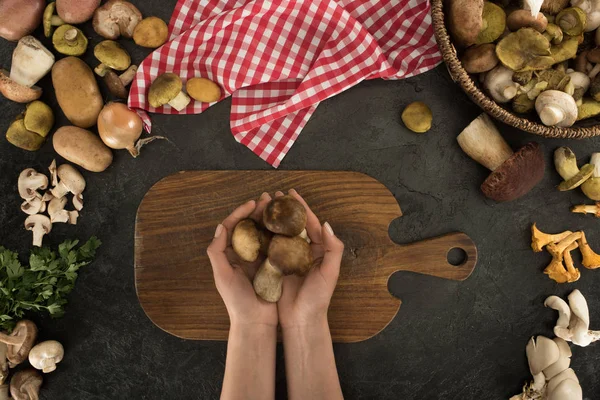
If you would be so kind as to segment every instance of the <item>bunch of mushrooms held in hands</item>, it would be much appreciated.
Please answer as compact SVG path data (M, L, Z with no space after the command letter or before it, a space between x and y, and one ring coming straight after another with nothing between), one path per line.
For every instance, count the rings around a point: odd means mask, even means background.
M247 262L255 262L261 255L267 257L262 263L253 280L253 285L256 293L264 300L270 302L276 302L280 299L282 292L282 280L284 275L305 275L311 268L313 264L312 254L305 228L307 220L306 210L302 204L292 196L287 195L273 198L265 208L263 214L262 225L251 219L245 219L239 222L234 229L231 240L233 249L240 258Z
M134 158L138 156L142 147L146 144L158 139L166 139L161 136L152 136L144 139L140 139L143 129L143 122L137 113L131 110L124 103L110 102L103 108L98 117L98 131L101 139L107 146L113 149L126 149Z
M573 151L567 147L561 147L555 150L554 157L554 162L556 170L564 180L557 188L562 191L571 190L580 187L584 194L592 200L600 201L600 153L593 153L589 163L584 165L579 169L576 157ZM595 206L580 205L573 207L572 211L579 213L588 213L597 214Z
M549 265L545 268L544 273L554 280L558 283L574 282L580 278L580 272L575 266L570 252L578 248L582 256L582 265L588 269L596 269L600 267L600 256L592 250L583 231L574 232L566 231L556 234L548 234L540 231L534 222L531 228L532 237L531 246L534 252L541 252L544 247L552 255L552 259Z
M54 55L47 49L43 46L41 42L32 36L26 36L20 39L13 53L10 74L6 70L0 69L0 93L8 99L20 103L27 103L38 99L42 93L42 89L34 85L49 72L53 65L55 60Z
M29 151L34 151L39 150L44 143L46 138L54 125L54 115L51 108L47 105L39 100L35 100L27 105L25 111L16 118L9 127L6 133L6 137L8 142L22 149Z
M483 113L473 121L458 135L457 140L463 151L473 159L487 168L492 172L480 187L486 197L499 202L514 200L526 194L543 178L545 166L542 150L537 143L529 143L524 146L514 153L510 147L504 140L487 114Z
M94 69L95 73L102 77L110 92L115 96L122 99L127 99L128 93L127 87L133 80L137 71L137 65L131 65L131 60L130 56L124 48L116 42L111 40L105 40L94 47L94 56L102 63ZM118 75L115 71L124 71Z
M33 231L33 246L41 247L44 235L50 234L53 223L63 223L76 224L79 214L83 207L83 192L86 184L84 178L75 168L68 164L61 164L58 169L54 160L49 168L51 177L50 182L46 176L37 172L32 168L25 169L19 176L18 183L19 194L24 201L21 206L21 210L29 215L25 221L25 229ZM72 193L72 204L75 210L69 211L65 209L68 200L66 195ZM39 190L45 190L51 183L51 188L42 195ZM49 216L43 215L45 211Z
M447 11L447 24L455 43L459 47L461 62L468 73L479 74L483 87L497 103L509 104L515 113L529 113L535 110L543 124L548 126L571 127L576 121L600 115L600 46L600 5L597 0L567 0L530 0L522 1L510 0L503 2L505 9L486 0L449 0Z

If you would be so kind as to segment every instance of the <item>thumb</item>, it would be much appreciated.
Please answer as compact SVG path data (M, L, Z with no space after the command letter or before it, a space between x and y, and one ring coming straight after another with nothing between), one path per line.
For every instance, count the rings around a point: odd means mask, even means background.
M219 224L216 229L214 237L207 249L207 254L210 260L216 284L227 279L227 278L233 271L225 252L227 245L227 230L225 226L221 224Z
M327 221L323 226L321 233L322 235L322 241L325 252L320 268L323 276L328 283L336 283L339 275L342 258L343 257L344 245L342 241L334 234L333 230Z

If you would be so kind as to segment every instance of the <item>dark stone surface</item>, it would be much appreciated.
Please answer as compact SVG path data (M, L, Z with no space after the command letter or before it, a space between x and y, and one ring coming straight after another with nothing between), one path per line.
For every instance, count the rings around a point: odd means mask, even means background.
M463 283L404 273L392 275L389 290L405 302L394 321L379 335L363 343L334 346L344 395L349 399L501 399L517 393L529 376L524 350L530 335L551 335L556 313L543 307L543 301L549 294L565 295L577 287L587 296L593 328L600 329L600 272L583 270L580 282L559 286L541 273L550 256L529 249L529 226L534 220L546 231L586 229L591 244L600 250L599 220L569 213L569 206L587 201L580 191L561 193L554 189L560 180L551 163L553 149L569 144L584 163L600 145L600 139L582 141L546 140L503 126L499 127L514 149L533 139L542 142L548 164L544 180L526 197L508 204L497 204L483 198L478 188L488 172L463 154L454 138L480 111L450 79L444 66L412 79L397 82L369 81L322 103L281 165L281 169L349 170L367 173L390 187L406 214L391 225L391 236L402 244L457 230L467 233L477 243L480 260L473 275ZM94 264L82 270L63 319L36 318L43 339L57 339L65 345L67 355L57 372L45 376L42 399L217 399L224 369L226 343L184 341L165 333L151 323L138 304L134 287L133 246L135 211L144 194L158 179L180 170L207 169L267 169L271 168L234 140L229 131L229 100L197 116L153 116L155 133L167 135L172 143L156 142L145 148L140 158L132 159L126 151L116 151L113 165L104 173L84 173L88 183L83 213L77 226L56 225L46 243L54 246L67 238L86 239L95 233L104 243ZM20 200L16 190L17 175L28 166L43 172L56 156L49 141L40 152L27 153L0 139L0 244L25 254L30 248L31 234L23 229L24 214L19 211ZM600 388L600 344L573 349L573 363L587 399L597 398ZM400 122L400 110L416 99L427 102L434 113L434 127L421 136L407 131ZM143 13L168 19L175 0L137 2ZM1 98L0 103L0 132L5 132L10 122L24 107ZM59 126L67 122L56 105L49 76L40 83L45 91L43 98L56 110ZM278 350L277 398L286 398L282 351ZM8 68L14 44L2 41L0 45L0 63ZM122 41L137 63L149 52L136 48L131 41ZM84 28L93 45L100 41L88 24ZM84 59L95 66L90 49Z

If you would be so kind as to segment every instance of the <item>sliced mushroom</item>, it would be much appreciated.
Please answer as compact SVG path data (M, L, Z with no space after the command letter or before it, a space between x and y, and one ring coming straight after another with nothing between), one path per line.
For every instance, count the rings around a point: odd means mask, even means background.
M46 204L42 198L35 197L34 199L24 201L21 205L21 210L28 215L32 215L44 212L46 208Z
M63 196L62 198L54 197L49 203L47 209L48 209L48 213L50 217L51 223L63 222L64 223L68 221L68 213L63 221L59 213L64 210L64 206L65 208L67 202L67 198Z
M57 186L51 190L52 195L57 198L62 198L68 193L72 193L75 195L81 194L85 190L86 184L85 180L79 171L70 165L68 164L61 164L57 170L57 175L59 179L59 182Z
M157 108L167 104L174 108L175 110L180 111L187 107L191 100L189 96L183 91L183 84L179 76L172 73L164 73L155 79L151 85L149 90L148 97L149 102L152 107Z
M51 183L52 187L56 187L58 185L57 168L56 160L54 158L53 160L49 167L48 168L50 173L51 179Z
M41 247L42 245L43 236L50 233L52 228L52 224L50 219L46 216L39 214L29 216L25 221L25 229L29 230L33 232L33 246Z
M62 361L64 354L64 348L60 342L52 340L39 343L30 350L29 355L29 363L35 368L44 372L42 373L49 373L56 370L56 365Z
M43 190L47 188L48 184L48 178L43 174L38 173L35 169L31 168L27 168L20 173L18 180L18 188L19 194L23 200L30 200L34 198L41 198L40 193L36 190Z
M83 207L83 194L79 193L81 194L73 195L72 202L72 203L74 207L77 211L81 211Z

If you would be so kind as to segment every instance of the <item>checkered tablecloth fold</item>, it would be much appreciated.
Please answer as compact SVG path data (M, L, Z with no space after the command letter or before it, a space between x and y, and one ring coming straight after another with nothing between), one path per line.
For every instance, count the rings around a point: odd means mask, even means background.
M436 66L441 60L433 35L428 0L321 0L287 1L179 0L169 24L171 34L169 42L151 54L140 66L130 91L129 106L138 111L150 131L150 119L144 111L169 114L179 113L168 105L154 110L147 101L147 92L152 81L163 72L172 72L180 76L184 82L197 75L218 82L223 91L223 98L232 96L230 129L236 139L274 167L278 166L293 144L319 103L367 79L399 79L422 73ZM193 101L180 114L200 113L211 105Z

